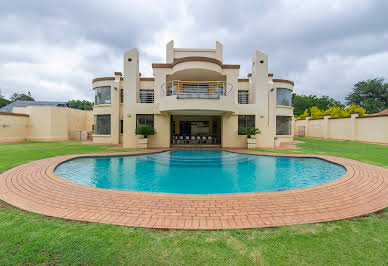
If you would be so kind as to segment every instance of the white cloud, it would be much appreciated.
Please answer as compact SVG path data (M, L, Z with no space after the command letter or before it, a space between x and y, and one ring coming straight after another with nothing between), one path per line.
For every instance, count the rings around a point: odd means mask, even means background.
M306 70L300 73L294 73L295 78L298 82L295 88L295 92L301 94L306 94L329 95L339 100L343 101L345 96L348 94L353 86L357 81L369 79L376 77L388 77L388 71L385 66L388 61L388 51L386 52L363 56L350 56L332 55L323 57L319 57L309 60Z
M165 44L173 39L177 47L215 47L215 40L223 42L225 63L241 64L240 76L245 76L250 70L250 60L255 48L269 54L269 66L276 78L287 78L295 81L295 91L299 93L325 94L342 100L354 83L360 80L377 76L388 78L388 74L384 64L387 60L388 20L386 13L388 2L376 0L336 0L304 1L290 0L227 2L219 0L173 1L129 1L123 0L101 1L83 1L69 0L61 3L47 0L16 0L0 2L0 88L6 96L13 92L28 89L39 100L92 99L91 79L101 76L111 76L114 71L122 71L122 55L126 50L136 47L140 50L140 72L145 76L152 75L151 63L165 61Z

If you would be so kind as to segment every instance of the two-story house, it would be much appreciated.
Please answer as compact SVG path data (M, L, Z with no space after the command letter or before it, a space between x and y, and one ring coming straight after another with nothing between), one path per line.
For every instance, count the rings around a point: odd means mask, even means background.
M292 123L293 109L291 105L291 94L294 83L288 80L276 79L268 71L268 56L260 51L255 51L252 58L252 71L247 78L239 78L240 65L223 63L223 45L216 41L216 49L198 49L174 48L174 42L170 41L166 47L166 63L152 63L153 77L142 77L139 71L139 54L137 49L128 50L123 57L124 62L123 73L116 71L114 77L95 78L92 83L95 91L95 105L92 111L95 117L93 143L123 144L127 148L141 147L134 130L140 125L150 125L155 128L156 134L148 137L148 147L166 147L188 145L208 145L226 147L246 147L246 137L238 134L239 128L254 127L262 131L256 138L256 147L276 147L281 142L292 141Z

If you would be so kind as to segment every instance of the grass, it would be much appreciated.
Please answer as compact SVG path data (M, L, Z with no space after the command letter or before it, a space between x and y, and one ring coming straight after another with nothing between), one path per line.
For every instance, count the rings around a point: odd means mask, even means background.
M321 139L305 138L293 138L296 140L303 141L303 143L297 145L300 149L281 150L267 149L255 149L259 151L274 152L279 152L293 154L310 154L329 155L343 157L353 159L388 168L388 145L372 144L348 141L326 140Z
M0 264L14 265L19 264L167 264L172 265L191 264L238 264L242 265L261 264L309 264L326 265L331 264L362 265L386 265L388 261L387 253L388 247L388 209L363 217L326 223L243 230L197 231L169 230L157 230L71 221L48 217L19 210L0 201ZM56 155L97 152L115 152L106 146L83 145L75 142L59 142L57 143L28 143L0 145L0 172L26 162ZM303 139L302 149L296 152L326 154L348 157L386 166L388 147L365 144L358 151L359 143L337 142L321 140ZM367 148L379 152L380 156L372 156ZM355 150L359 154L352 154Z

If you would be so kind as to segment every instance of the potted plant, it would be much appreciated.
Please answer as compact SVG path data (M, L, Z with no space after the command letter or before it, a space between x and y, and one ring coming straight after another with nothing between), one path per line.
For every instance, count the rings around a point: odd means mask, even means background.
M148 146L148 136L156 134L156 132L154 128L152 126L148 125L141 125L137 127L136 126L135 134L138 135L142 136L142 138L139 138L138 141L138 146L140 146L140 148L147 148Z
M257 128L240 128L238 132L239 135L246 135L247 137L247 143L248 149L251 148L255 148L256 146L256 139L251 136L254 136L261 133L259 129Z

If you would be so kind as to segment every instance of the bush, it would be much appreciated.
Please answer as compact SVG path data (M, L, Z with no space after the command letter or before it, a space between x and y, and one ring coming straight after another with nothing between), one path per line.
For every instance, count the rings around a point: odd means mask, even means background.
M248 137L249 138L254 135L259 134L262 132L257 128L241 128L238 130L238 134L241 135L247 135Z
M325 114L326 115L330 115L332 118L341 117L347 117L351 115L351 113L358 112L360 116L364 116L366 112L364 108L354 104L352 104L352 105L345 108L343 108L339 106L332 106L325 110L322 110L315 106L314 106L309 109L305 109L304 113L297 118L298 120L303 119L305 119L305 117L309 116L313 119L318 118L323 118Z
M151 126L147 125L141 125L135 128L137 129L135 131L136 135L143 135L146 139L147 137L147 136L156 134L156 133L155 129Z

